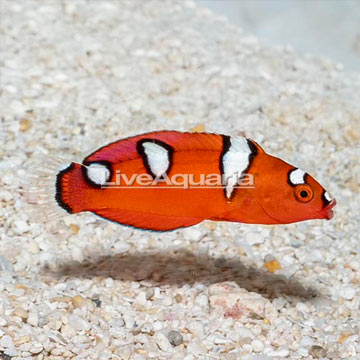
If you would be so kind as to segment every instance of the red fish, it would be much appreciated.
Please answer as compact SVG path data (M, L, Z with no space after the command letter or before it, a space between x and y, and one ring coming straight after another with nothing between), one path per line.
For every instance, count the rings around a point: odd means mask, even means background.
M73 162L57 173L55 198L58 205L71 214L89 211L103 218L125 225L141 229L157 231L166 231L198 224L204 220L227 221L258 224L284 224L313 219L331 219L336 202L312 176L274 156L269 155L255 142L246 138L206 133L185 133L174 131L158 131L144 134L124 139L105 145L85 158L81 164Z

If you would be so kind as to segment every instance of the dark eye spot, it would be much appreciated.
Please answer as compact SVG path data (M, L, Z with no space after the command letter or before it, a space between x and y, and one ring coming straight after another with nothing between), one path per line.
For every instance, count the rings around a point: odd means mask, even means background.
M304 190L303 189L300 193L300 196L303 198L307 198L308 196L308 192Z

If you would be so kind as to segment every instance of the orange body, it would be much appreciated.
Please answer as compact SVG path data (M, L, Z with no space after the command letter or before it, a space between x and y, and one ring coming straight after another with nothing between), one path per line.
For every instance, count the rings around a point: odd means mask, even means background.
M263 224L281 224L317 218L330 218L332 209L336 201L324 199L325 190L307 173L303 184L296 185L289 183L289 172L297 169L278 158L266 154L255 142L245 139L231 141L230 137L222 135L202 133L182 133L174 131L162 131L137 136L117 141L101 148L85 158L82 164L73 163L57 175L57 203L71 213L90 211L105 218L122 224L155 231L164 231L193 225L207 219ZM204 185L200 181L211 174L220 176L228 175L229 168L240 168L252 181L251 186L229 186L227 195L225 185L219 186ZM311 190L311 201L298 201L296 187L300 185ZM105 183L99 181L96 172L103 167L107 177ZM156 176L153 172L164 170L156 183L149 185ZM196 184L185 189L184 179L191 179ZM165 178L178 180L176 185L165 182ZM125 185L123 179L131 180L133 176L134 181ZM150 180L144 186L143 178Z

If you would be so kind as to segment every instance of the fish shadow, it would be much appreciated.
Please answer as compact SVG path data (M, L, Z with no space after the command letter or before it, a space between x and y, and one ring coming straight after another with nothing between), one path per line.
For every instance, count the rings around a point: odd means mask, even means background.
M238 258L213 257L206 254L198 254L185 249L179 249L171 251L151 252L141 253L137 252L97 257L80 263L74 262L62 264L51 273L57 277L80 277L84 278L101 277L110 277L114 279L126 281L146 281L156 286L181 286L187 284L203 283L209 285L229 281L233 281L240 287L252 292L256 292L266 297L271 298L291 296L308 300L318 296L318 291L312 287L307 287L294 277L287 278L287 276L271 273L264 269L246 265Z

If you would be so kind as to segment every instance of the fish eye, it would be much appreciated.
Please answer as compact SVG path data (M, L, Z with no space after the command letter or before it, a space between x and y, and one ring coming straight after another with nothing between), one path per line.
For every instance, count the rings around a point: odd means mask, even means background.
M297 200L305 203L310 201L313 197L313 192L310 186L309 186L305 184L304 185L300 185L296 186L295 191L295 195Z

